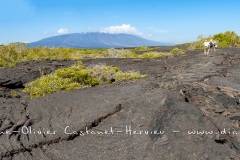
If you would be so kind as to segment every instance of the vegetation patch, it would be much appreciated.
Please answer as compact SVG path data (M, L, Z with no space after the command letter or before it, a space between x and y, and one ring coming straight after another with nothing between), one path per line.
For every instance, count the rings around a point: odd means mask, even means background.
M170 51L171 55L171 56L178 55L186 54L186 51L182 49L176 48L174 48Z
M167 55L167 53L161 52L147 52L145 53L144 53L138 56L138 58L157 58L162 57Z
M56 70L55 72L48 75L43 75L38 79L29 83L28 82L23 90L24 93L28 93L32 99L33 98L43 96L56 92L69 91L74 89L78 89L86 87L90 87L101 84L105 84L117 82L124 80L131 80L146 77L147 75L145 74L141 74L138 72L131 71L127 72L123 72L116 67L114 66L97 65L86 68L84 66L76 64L68 68L64 68Z
M63 48L54 48L42 47L28 48L26 43L16 42L15 43L11 43L7 45L0 45L0 67L14 67L17 63L27 61L31 61L54 60L78 60L92 58L90 59L101 58L156 58L160 57L164 54L162 53L156 53L151 51L155 48L145 47L138 47L134 49L85 49ZM148 52L148 53L141 55L135 53L140 51L143 52Z
M151 51L155 48L151 48L146 46L139 46L141 47L137 47L132 50L136 52L142 52Z
M17 63L21 62L30 61L56 60L76 60L78 61L82 59L86 59L91 58L91 59L100 58L157 58L169 55L171 53L165 52L156 52L160 47L137 47L133 49L113 49L115 48L107 49L86 49L64 48L54 48L42 47L28 48L26 43L16 42L15 43L11 43L7 45L0 45L0 67L14 67ZM172 55L174 54L176 53L172 53ZM181 50L176 50L179 51Z
M138 55L133 51L135 50L123 49L116 49L110 48L112 49L108 49L103 52L102 55L104 58L137 58Z
M29 93L29 94L31 98L35 97L44 96L47 94L50 94L54 92L67 91L74 89L77 89L81 87L80 83L77 83L68 78L62 78L58 76L55 74L48 74L50 75L45 75L36 80L29 83L25 86L27 87L23 89L24 94L25 93Z
M176 46L183 46L190 50L203 50L204 48L203 44L205 40L206 40L210 41L211 39L215 41L216 41L217 44L219 48L239 47L240 47L240 38L237 34L236 32L232 31L227 31L223 33L214 34L212 37L211 35L206 37L202 36L204 35L199 35L196 41L190 43L180 44Z

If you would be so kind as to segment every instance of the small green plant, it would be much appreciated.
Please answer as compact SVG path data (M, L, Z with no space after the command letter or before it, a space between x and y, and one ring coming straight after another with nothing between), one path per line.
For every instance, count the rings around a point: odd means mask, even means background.
M19 97L18 93L16 92L18 91L12 90L8 92L8 97L11 98L15 98Z

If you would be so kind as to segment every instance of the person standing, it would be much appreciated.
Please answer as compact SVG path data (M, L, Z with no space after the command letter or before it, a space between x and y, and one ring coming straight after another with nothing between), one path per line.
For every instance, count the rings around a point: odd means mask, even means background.
M208 56L209 52L209 49L210 45L208 41L206 39L204 43L203 42L204 48L204 55L207 56Z
M209 43L209 53L211 51L212 52L213 48L215 51L214 47L214 43L212 39L211 39Z

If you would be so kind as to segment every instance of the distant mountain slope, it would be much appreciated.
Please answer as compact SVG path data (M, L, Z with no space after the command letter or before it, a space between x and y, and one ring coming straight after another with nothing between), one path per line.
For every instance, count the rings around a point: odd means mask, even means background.
M30 48L37 46L48 47L59 47L80 48L116 48L127 47L148 46L160 46L167 45L166 43L162 43L145 39L138 36L127 34L109 34L96 32L92 32L90 33L77 33L61 35L47 38L34 42L28 44Z

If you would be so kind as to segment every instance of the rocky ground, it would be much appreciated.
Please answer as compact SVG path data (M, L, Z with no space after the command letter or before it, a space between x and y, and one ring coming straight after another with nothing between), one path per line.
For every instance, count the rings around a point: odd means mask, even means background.
M131 81L98 86L54 94L35 99L30 99L20 91L27 82L34 80L42 74L47 74L61 67L66 67L74 63L73 61L59 61L27 62L19 64L13 68L6 68L0 69L0 153L1 159L37 159L72 160L117 159L122 160L126 159L167 160L236 160L240 159L240 130L239 126L240 116L240 48L232 48L219 50L206 57L199 51L190 52L186 55L172 58L168 57L157 59L106 59L84 60L83 65L99 64L114 65L123 70L133 70L149 74L147 78Z

